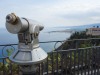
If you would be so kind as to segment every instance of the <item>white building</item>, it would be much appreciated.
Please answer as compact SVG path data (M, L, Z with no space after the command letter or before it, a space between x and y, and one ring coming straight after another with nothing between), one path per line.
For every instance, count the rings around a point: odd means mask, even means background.
M100 28L91 28L87 29L86 35L87 34L88 35L99 36L100 34Z

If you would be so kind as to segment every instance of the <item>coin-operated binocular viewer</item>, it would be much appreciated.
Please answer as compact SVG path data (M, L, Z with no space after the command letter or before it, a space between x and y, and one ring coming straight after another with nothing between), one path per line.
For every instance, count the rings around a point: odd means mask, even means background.
M6 28L8 31L9 32L15 34L19 35L18 36L19 43L18 44L18 50L15 51L9 58L11 61L19 65L20 65L20 67L24 74L25 73L33 72L35 71L37 66L35 65L40 63L42 62L47 58L47 54L39 45L39 41L38 39L39 33L44 27L39 23L33 20L32 20L25 18L20 18L14 14L12 13L13 14L8 14L6 17Z

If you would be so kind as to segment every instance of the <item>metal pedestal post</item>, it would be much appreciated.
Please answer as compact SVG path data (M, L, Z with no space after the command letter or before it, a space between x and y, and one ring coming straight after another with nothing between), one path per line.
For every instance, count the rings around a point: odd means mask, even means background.
M35 65L26 65L22 66L21 64L20 68L22 75L37 75L37 66Z
M21 75L36 75L36 73L32 73L24 74L24 73Z

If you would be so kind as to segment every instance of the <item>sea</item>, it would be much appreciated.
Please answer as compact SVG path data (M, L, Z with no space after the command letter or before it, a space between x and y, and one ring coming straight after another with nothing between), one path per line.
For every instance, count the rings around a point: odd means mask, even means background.
M69 39L72 33L66 32L56 32L59 31L67 30L67 28L53 27L47 27L45 28L41 31L40 32L39 37L40 47L44 49L43 50L47 51L45 52L50 52L54 50L54 49L58 47L63 43L60 42L56 44L56 42L49 42L52 41L63 41L68 39L68 37ZM0 31L0 45L11 44L17 44L18 42L17 34L13 34L8 32L6 29L7 28L1 28ZM16 50L18 50L17 47L18 46L15 46L11 47L11 48L9 46L5 47L4 46L0 46L0 57L5 56L7 56L7 51L5 50L10 49L8 48ZM4 55L2 55L3 52ZM44 42L46 43L43 43Z

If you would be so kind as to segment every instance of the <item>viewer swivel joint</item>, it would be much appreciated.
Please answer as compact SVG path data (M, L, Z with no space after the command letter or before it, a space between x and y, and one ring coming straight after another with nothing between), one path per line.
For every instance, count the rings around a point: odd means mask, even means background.
M18 44L18 50L15 51L9 58L11 61L19 65L20 65L22 71L26 72L30 72L34 70L35 72L36 68L35 69L36 65L37 64L42 62L47 58L47 54L39 45L39 41L38 39L39 33L44 27L39 23L33 20L32 20L25 18L20 18L13 13L9 14L6 16L6 28L8 31L9 32L15 34L19 35L18 36L19 43Z

